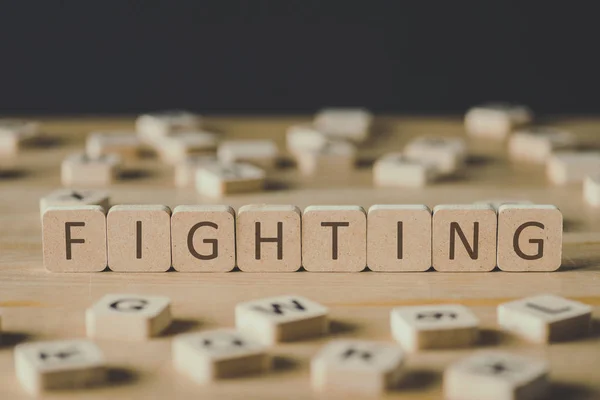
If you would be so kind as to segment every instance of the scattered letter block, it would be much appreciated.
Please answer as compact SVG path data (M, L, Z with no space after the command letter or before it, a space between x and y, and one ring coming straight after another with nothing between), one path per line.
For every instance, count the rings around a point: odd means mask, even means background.
M163 161L172 164L176 164L185 161L189 156L196 155L207 155L212 152L217 148L218 134L204 131L190 131L171 134L161 139L157 144L156 148Z
M95 272L104 270L107 265L107 259L106 240L107 236L105 211L101 206L90 205L76 206L50 207L44 212L42 220L43 252L44 267L48 270L54 272Z
M535 400L543 397L548 388L548 366L546 362L508 353L494 352L479 352L451 365L445 370L443 379L444 397L449 400Z
M310 206L305 209L302 220L302 259L304 268L308 271L321 272L355 272L362 271L366 265L366 214L363 208L359 206Z
M136 129L139 135L147 142L151 144L165 136L177 132L195 130L199 129L201 124L201 118L199 115L184 111L174 110L147 114L139 116L136 121Z
M14 156L19 152L21 144L29 140L33 139L39 135L39 124L35 122L12 119L0 119L0 156L5 157Z
M242 332L247 333L262 343L269 344L292 341L323 335L328 332L328 309L317 303L303 297L288 295L251 301L237 304L235 310L236 328Z
M118 155L110 154L93 159L82 153L76 153L64 159L61 165L61 176L62 184L66 186L103 186L110 185L118 176L121 163L121 159Z
M107 217L108 263L111 270L122 272L165 272L171 267L171 236L170 232L171 218L171 213L168 207L161 205L119 205L111 208Z
M573 183L581 183L588 174L600 170L600 152L559 152L552 155L548 160L546 164L546 170L547 176L552 183L557 185L561 185Z
M278 150L274 141L270 140L231 140L220 143L217 153L218 160L225 164L234 164L240 162L245 162L267 170L275 167L278 157Z
M374 205L368 210L367 225L367 266L374 271L391 272L398 271L427 271L431 266L431 242L432 218L431 211L426 205Z
M508 144L508 149L510 158L517 161L525 161L537 163L544 163L551 155L554 151L567 149L575 147L577 143L576 137L570 132L560 129L549 127L539 127L520 130L511 135Z
M513 129L526 124L530 122L533 118L532 112L526 106L500 103L499 103L497 104L488 104L472 108L465 114L465 128L468 134L477 137L496 139L505 139Z
M324 133L329 137L350 140L356 142L363 142L369 137L373 116L368 110L358 108L356 109L349 108L345 109L330 108L324 109L317 113L314 120L314 126L320 131Z
M563 216L559 209L552 205L505 204L499 207L498 223L497 264L500 269L506 271L555 271L561 266L562 250Z
M596 207L600 207L600 173L596 172L593 172L585 178L583 188L583 193L584 199L589 206Z
M142 340L157 336L171 324L170 300L166 297L131 294L107 294L91 307L86 310L86 328L88 337L100 339Z
M254 341L245 335L232 329L219 329L204 332L180 335L175 338L172 345L173 362L176 369L202 385L218 379L235 377L239 376L264 372L270 368L271 362L264 346Z
M266 180L266 174L264 170L246 163L238 163L230 165L226 165L215 163L201 166L196 172L196 189L199 194L211 197L221 197L225 195L232 194L259 191L263 190Z
M142 147L142 143L139 138L132 132L94 132L89 135L86 141L86 154L91 159L96 159L111 154L116 154L125 159L134 159L138 157Z
M26 391L32 395L38 395L42 392L48 390L81 388L100 384L106 381L107 375L104 358L100 349L93 343L87 340L66 340L62 341L40 342L25 343L17 345L15 349L15 368L17 378Z
M302 252L301 241L301 211L294 205L247 205L239 208L237 222L237 263L240 270L248 272L292 272L300 269Z
M404 154L406 159L415 161L422 164L426 164L434 167L440 175L444 175L451 174L461 169L464 165L467 155L467 148L464 139L452 137L438 137L422 136L414 139L407 144L404 149Z
M297 164L300 171L303 175L310 176L314 175L325 176L337 176L346 175L353 170L356 162L356 146L350 143L342 141L327 141L324 146L318 149L304 150L295 154Z
M217 163L217 158L213 155L192 155L187 157L184 161L180 162L175 165L175 185L178 187L185 187L192 186L195 181L196 172L201 166Z
M373 395L380 395L388 389L392 389L398 385L403 373L404 354L398 346L371 341L357 340L335 340L328 343L311 361L311 381L313 389L322 392L344 392L348 394Z
M592 309L589 305L552 295L539 295L498 305L498 323L505 329L533 342L540 343L563 341L583 336L589 331Z
M462 347L470 346L476 343L479 337L478 320L469 309L461 305L428 305L426 306L400 307L391 310L391 323L392 335L402 346L406 350L412 352L425 349L432 349Z
M105 211L109 209L110 205L110 200L108 192L96 190L78 189L59 189L45 196L40 199L40 214L43 215L47 208L51 207L60 206L98 205L102 207Z
M327 137L321 132L312 126L306 124L304 125L293 125L288 128L286 134L286 142L287 148L290 153L295 154L307 151L317 151L324 147L328 141Z
M496 265L496 247L497 214L491 206L486 204L478 205L439 205L434 208L433 215L433 249L432 254L433 266L437 271L456 272L466 271L475 272L492 271Z
M235 242L235 212L230 206L222 205L191 205L189 206L178 206L174 209L171 221L172 263L175 270L186 272L224 272L231 271L235 266L236 259Z
M374 165L373 170L374 182L376 186L389 187L418 187L426 185L435 179L438 175L436 168L433 165L413 159L409 159L400 153L388 153L377 160Z

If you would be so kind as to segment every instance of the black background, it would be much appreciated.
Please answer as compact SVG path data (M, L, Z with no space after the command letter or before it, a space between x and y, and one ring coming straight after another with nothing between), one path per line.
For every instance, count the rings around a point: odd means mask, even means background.
M65 2L40 0L0 2L0 114L113 114L177 108L223 113L276 113L311 112L323 106L365 106L377 112L419 113L460 113L473 104L493 100L515 101L530 105L537 113L597 113L600 109L599 16L594 3L503 1L456 2L452 1L189 1L166 2L130 1L81 1Z

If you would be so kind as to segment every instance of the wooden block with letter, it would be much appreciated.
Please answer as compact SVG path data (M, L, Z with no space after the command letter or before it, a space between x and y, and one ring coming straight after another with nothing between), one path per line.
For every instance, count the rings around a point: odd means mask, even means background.
M189 157L195 155L209 155L216 150L219 136L215 133L206 131L186 131L176 133L166 136L158 141L155 147L162 160L171 164L175 164L183 162Z
M173 340L172 349L173 364L176 370L190 377L198 383L205 384L218 379L236 377L251 374L255 374L267 371L271 365L271 360L266 351L266 347L245 334L232 329L218 329L195 333L179 335Z
M135 159L140 155L142 148L142 143L139 137L133 132L123 132L117 131L115 132L94 132L89 134L86 141L86 153L89 158L96 159L109 154L117 154L124 159Z
M171 324L170 299L163 296L152 296L133 294L107 294L87 310L85 315L87 336L91 338L102 339L142 340L157 336Z
M328 141L327 137L320 131L313 126L308 124L302 124L300 125L293 125L289 127L286 132L286 145L289 152L295 154L305 151L318 151L326 145Z
M562 254L563 218L561 211L555 206L551 205L525 204L506 204L499 207L498 215L497 265L500 269L506 271L555 271L561 266Z
M431 266L431 244L432 222L431 210L426 205L374 205L369 208L367 220L367 266L373 271L391 272L398 271L427 271Z
M266 344L274 344L278 342L285 342L305 339L326 334L329 328L328 309L320 304L300 296L288 295L261 299L237 304L235 310L236 328L242 332L250 335L257 340Z
M488 204L476 204L474 205L437 205L433 211L433 233L432 240L433 246L432 257L433 267L438 271L455 272L466 271L475 272L492 271L496 265L496 245L497 215L495 210Z
M15 156L19 151L22 144L38 136L40 128L37 122L14 119L0 119L0 159Z
M384 155L375 162L373 169L373 176L375 185L385 187L417 187L424 186L433 181L439 175L437 170L434 165L417 159L410 159L398 152L396 153L389 153Z
M537 163L544 163L556 150L563 150L575 147L577 143L576 136L572 133L563 129L548 127L537 127L535 128L523 129L515 132L511 136L508 143L508 150L510 158L517 161L525 161Z
M313 272L355 272L362 271L366 266L366 212L361 206L309 206L304 211L302 219L302 260L305 270Z
M394 308L391 312L391 323L392 335L402 346L406 350L412 352L425 349L464 347L474 345L479 337L479 320L469 309L461 305L453 304L414 306Z
M117 179L120 171L121 159L117 154L108 154L93 159L83 153L75 153L64 159L61 165L61 176L62 184L66 186L104 186L109 185Z
M320 131L324 133L328 136L334 138L349 140L356 142L364 142L369 136L373 118L372 114L367 109L355 108L328 108L320 111L315 115L314 122L314 126Z
M265 171L253 165L245 163L237 163L229 165L225 165L220 163L202 165L196 172L196 189L199 194L211 197L220 197L231 194L260 191L264 188L266 180L266 175Z
M96 272L104 270L107 265L107 256L106 241L107 235L105 210L101 206L93 205L83 205L79 206L67 206L49 207L44 213L42 219L43 254L44 267L48 270L54 272Z
M196 171L202 166L216 163L217 159L215 155L192 155L187 157L182 161L175 164L175 185L180 188L185 187L192 186L195 181Z
M222 205L184 205L175 207L171 220L172 264L175 270L185 272L224 272L231 271L235 266L236 261L235 212L230 206Z
M244 272L292 272L298 270L302 264L301 227L301 212L295 205L247 205L239 208L237 220L237 265Z
M546 167L547 178L554 184L559 185L574 183L581 183L587 175L596 171L600 170L600 152L591 151L589 152L570 152L565 151L555 153L547 160Z
M486 104L469 109L465 116L465 128L468 134L477 137L496 139L505 139L514 128L527 124L533 119L533 114L527 107L520 105L504 103L493 103Z
M219 161L225 164L248 163L267 170L272 169L276 166L279 154L277 146L273 140L230 140L221 143L218 148L217 155Z
M589 305L553 295L539 295L505 303L499 304L497 312L498 324L505 329L533 342L544 343L569 340L583 336L589 332L592 309Z
M42 216L46 209L53 206L66 206L89 205L97 205L102 207L106 212L110 206L110 198L108 192L101 190L79 189L58 189L40 198L40 214Z
M409 160L433 166L439 174L444 175L452 174L463 168L467 155L467 148L464 139L457 137L447 137L421 136L410 141L404 148L404 156Z
M170 233L171 219L171 212L168 207L161 205L119 205L111 207L107 217L108 263L111 270L122 272L165 272L171 267L171 237Z
M296 161L300 172L304 175L311 176L315 175L324 176L346 176L354 170L357 154L356 146L348 142L337 140L339 141L327 141L321 148L304 150L295 153Z
M151 144L172 133L184 131L196 130L200 128L202 120L200 116L190 112L179 110L171 110L146 114L139 116L136 120L136 130L143 140Z
M311 361L311 383L314 390L321 392L344 393L348 395L381 395L387 390L396 388L403 375L403 366L405 359L403 351L396 345L372 341L360 340L334 340L325 345Z
M583 189L583 198L587 204L593 207L600 207L600 172L595 172L595 171L586 176L584 180Z

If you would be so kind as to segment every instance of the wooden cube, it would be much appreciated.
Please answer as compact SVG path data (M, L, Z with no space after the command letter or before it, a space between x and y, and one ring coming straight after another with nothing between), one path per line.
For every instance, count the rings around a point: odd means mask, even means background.
M545 343L569 340L583 336L588 333L590 325L592 308L588 305L553 295L538 295L498 305L498 324L503 328L527 340L537 343Z
M280 342L289 342L323 335L328 332L328 308L301 296L288 295L261 299L237 304L235 310L236 327L240 332L246 333L262 343L271 345Z
M0 155L2 158L14 156L18 153L22 144L38 136L39 134L39 124L35 122L15 119L0 119Z
M225 164L245 163L249 163L263 169L273 169L276 165L279 155L277 146L273 140L254 140L231 140L223 142L218 146L217 155L219 161Z
M449 400L531 400L543 398L549 388L548 379L549 368L547 362L519 355L501 352L484 351L476 353L458 361L446 368L443 379L444 397Z
M97 159L110 154L116 154L125 159L134 159L138 157L142 149L142 143L139 137L133 132L93 132L87 137L86 144L86 153L89 158L93 159Z
M232 329L218 329L189 334L179 335L173 340L172 349L174 369L192 378L196 383L205 384L215 380L265 372L270 368L271 364L270 358L266 351L265 346L245 335Z
M527 107L520 105L501 103L495 103L474 107L469 109L465 116L465 128L468 134L477 137L496 139L505 139L514 128L527 124L533 119L533 114Z
M600 207L600 173L596 172L591 172L584 180L583 191L583 195L585 202L589 205L593 207Z
M288 128L286 132L286 142L287 148L290 153L295 154L306 151L317 151L323 148L328 142L327 137L313 126L309 124L301 124L299 125L293 125Z
M111 208L107 217L108 263L111 270L122 272L165 272L171 267L171 212L168 207L161 205L118 205Z
M518 130L510 137L508 144L508 149L509 155L512 160L539 163L544 163L555 151L573 148L577 145L577 138L570 132L562 129L550 127L534 127L526 129Z
M548 179L554 184L561 185L575 183L582 183L585 177L591 173L600 170L600 152L565 152L554 153L548 160L546 164L546 171Z
M107 235L105 210L100 206L92 205L82 205L80 206L69 206L49 207L44 213L42 219L43 261L46 269L53 272L92 272L103 271L107 265L107 256L106 241Z
M497 265L500 269L506 271L555 271L561 266L562 258L563 215L556 206L550 205L506 204L499 207L498 222Z
M229 206L221 205L183 205L175 207L171 220L172 264L175 270L186 272L224 272L231 271L236 265L235 211Z
M121 159L118 155L110 154L93 159L82 153L77 153L71 155L64 159L61 165L61 180L63 185L68 186L104 186L112 184L118 177L120 171Z
M202 165L197 169L195 178L196 184L196 189L199 194L210 197L221 197L225 195L252 192L263 191L266 181L266 174L264 170L247 163L239 163L228 165L218 163Z
M140 115L136 121L136 130L142 139L148 143L153 143L165 136L175 132L194 130L200 129L202 120L199 115L185 111L177 110L173 110Z
M22 343L16 346L14 352L15 368L17 379L26 391L32 395L38 395L47 390L72 389L97 385L103 383L107 380L107 372L104 357L101 351L92 341L76 339L70 340Z
M304 268L308 271L315 272L355 272L362 271L366 265L366 212L361 206L309 206L304 211L302 219L302 259Z
M96 205L101 206L104 210L108 210L110 206L110 198L108 192L100 190L78 189L58 189L45 196L40 199L40 215L42 215L48 207L62 206Z
M171 323L170 301L168 297L131 294L107 294L86 311L86 330L89 338L103 339L142 340L157 336L167 328Z
M392 335L402 346L405 350L413 352L425 349L454 348L460 348L474 345L479 337L479 320L468 308L461 305L444 304L440 305L415 306L394 308L391 312L391 323Z
M436 167L432 164L415 159L410 159L398 152L386 154L376 161L373 168L373 179L376 186L387 187L419 187L424 186L433 181L437 178L439 174Z
M237 264L240 270L247 272L293 272L298 270L302 265L301 228L301 212L298 207L291 205L247 205L239 208L237 220Z
M204 131L187 131L172 134L164 137L157 142L156 148L162 160L168 163L173 164L184 162L189 156L196 155L209 155L216 150L219 136L215 133Z
M215 155L192 155L187 157L182 161L177 163L175 166L175 185L178 187L187 187L192 186L195 181L196 171L203 166L216 163L217 159Z
M464 139L455 137L445 137L421 136L410 141L404 148L404 155L406 159L433 166L437 173L444 175L452 174L463 168L467 157L467 148Z
M360 340L334 340L325 345L311 361L311 383L314 390L321 392L345 393L349 395L382 395L386 390L396 388L403 374L404 354L398 346L380 342Z
M364 142L369 136L372 124L373 116L368 110L359 108L328 108L320 111L315 115L314 122L314 126L320 131L324 133L328 136L334 138L349 140L356 142Z
M495 210L490 205L482 204L480 205L437 205L433 211L433 247L432 256L433 266L437 271L456 272L481 272L493 270L496 265L496 249L497 215Z
M354 170L357 156L356 146L348 142L340 141L327 141L325 145L318 149L303 150L295 153L296 161L299 169L302 174L308 176L318 175L319 176L343 176L347 175Z
M402 271L426 271L432 266L431 253L432 212L426 205L372 205L368 211L367 224L367 266L373 271L389 272Z

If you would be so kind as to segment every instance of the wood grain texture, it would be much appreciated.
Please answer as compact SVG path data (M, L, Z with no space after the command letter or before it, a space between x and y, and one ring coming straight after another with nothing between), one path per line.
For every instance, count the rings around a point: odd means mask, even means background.
M307 179L287 163L269 174L266 192L229 196L218 202L238 207L251 203L296 204L302 209L310 204L355 204L367 208L374 204L428 204L468 203L490 199L527 199L537 203L555 203L565 215L563 265L557 273L442 273L438 272L390 273L222 273L48 273L42 266L41 228L38 204L40 197L60 187L60 162L64 156L83 147L85 134L93 130L132 129L134 118L42 119L42 129L47 135L44 145L22 151L18 158L15 172L0 172L0 302L3 330L0 346L0 399L27 398L14 376L13 345L26 340L45 340L85 337L84 310L107 293L133 293L170 296L175 323L162 337L143 343L98 340L111 367L112 386L48 395L48 399L71 398L85 399L181 399L316 398L309 385L309 361L330 338L391 341L389 313L394 306L444 303L470 306L484 328L480 349L499 349L545 358L550 364L553 387L552 399L600 399L600 356L600 212L584 204L580 185L554 186L547 182L542 165L508 163L503 143L469 140L470 156L463 174L419 189L375 188L372 183L372 160L387 152L398 150L410 139L420 135L465 136L461 118L437 118L377 117L373 139L360 146L358 168L348 176L324 173ZM277 345L269 351L276 356L275 370L262 376L223 381L203 388L175 371L171 362L171 340L174 334L234 326L234 305L242 301L286 294L303 295L328 307L333 324L330 337ZM592 305L595 320L591 335L584 339L547 346L535 346L497 330L495 307L502 302L539 293L554 293ZM199 197L193 188L175 188L173 168L149 157L128 165L122 178L109 188L114 203L164 204L171 207L182 204L212 204L214 199ZM408 382L387 397L402 399L437 399L441 396L442 370L451 363L470 354L471 349L427 351L407 358ZM226 138L270 138L283 150L287 126L308 121L310 117L282 117L272 118L207 118L207 128L223 132ZM558 120L556 125L573 130L584 143L598 147L599 119Z

